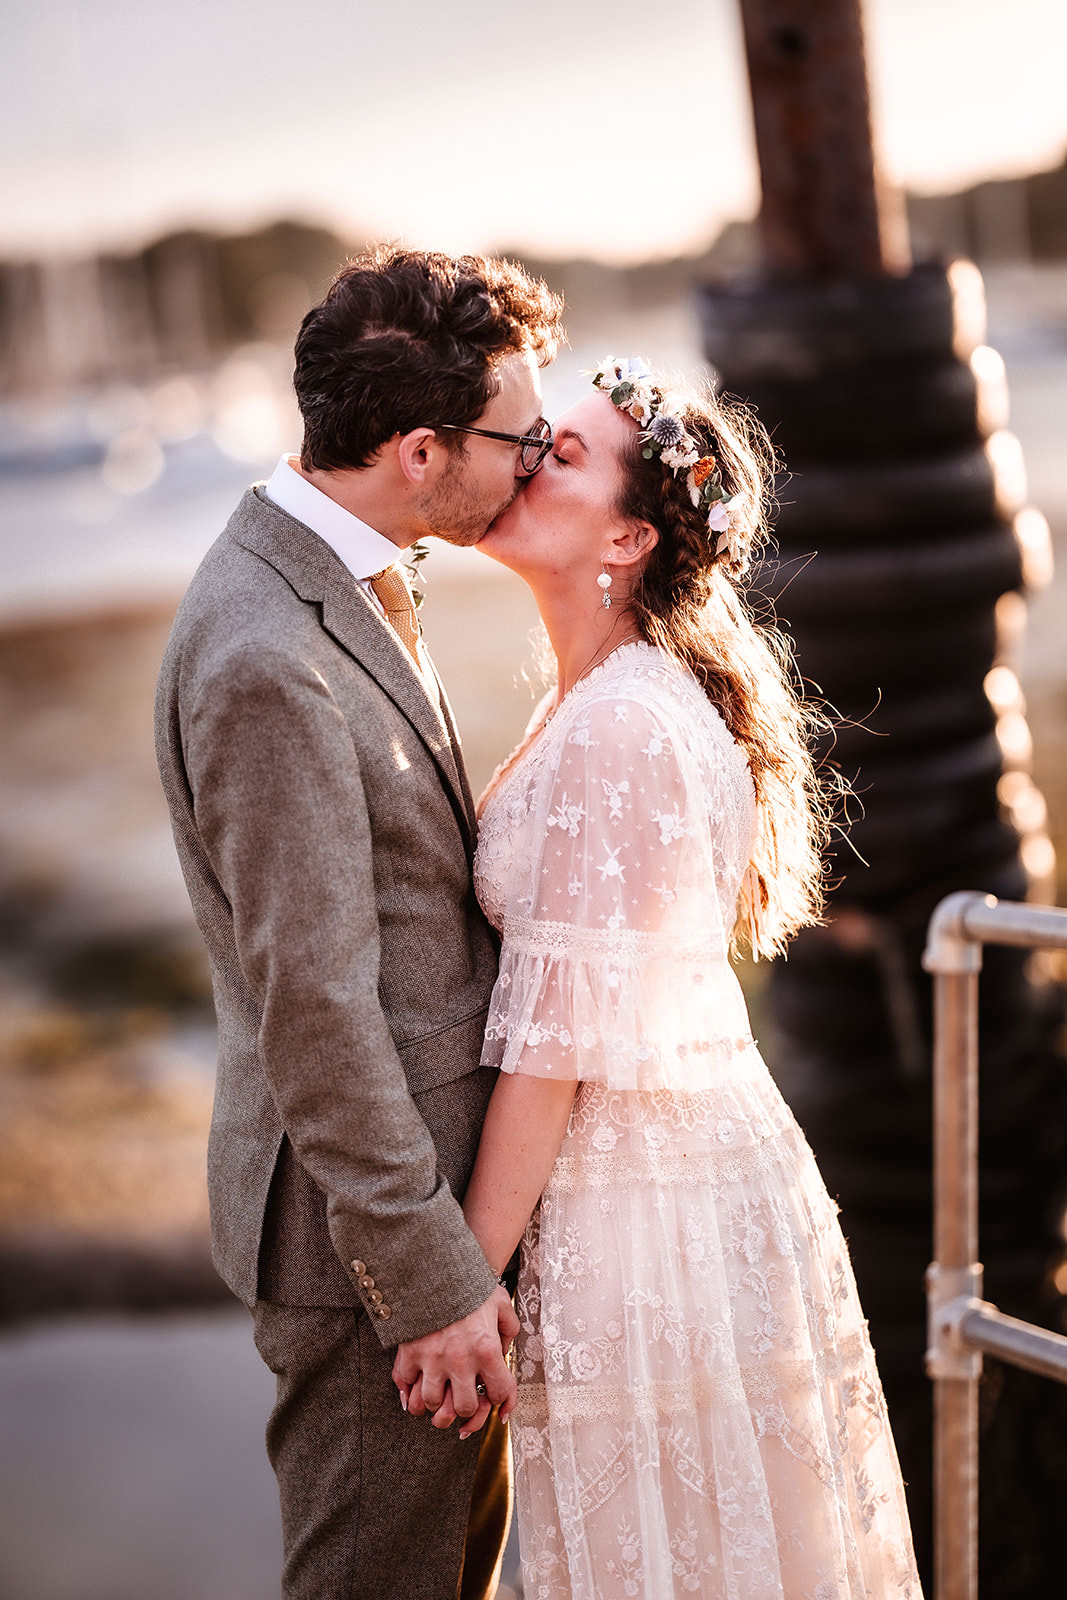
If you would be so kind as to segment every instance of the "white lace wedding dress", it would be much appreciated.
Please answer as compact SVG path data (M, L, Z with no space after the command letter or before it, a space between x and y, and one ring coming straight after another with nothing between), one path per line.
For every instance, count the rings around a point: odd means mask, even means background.
M730 1600L857 1600L861 1597L919 1597L902 1485L877 1374L842 1234L808 1146L758 1054L727 948L739 886L749 861L756 809L746 760L693 678L645 643L624 646L580 682L496 777L483 812L474 878L481 903L504 939L484 1058L506 1070L581 1080L566 1136L522 1249L517 1354L519 1401L512 1428L526 1600L661 1600L692 1594Z

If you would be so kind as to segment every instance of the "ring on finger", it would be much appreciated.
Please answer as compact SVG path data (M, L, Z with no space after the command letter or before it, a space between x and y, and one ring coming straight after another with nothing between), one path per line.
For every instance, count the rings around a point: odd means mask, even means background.
M486 1396L487 1392L485 1384L479 1381L475 1386L475 1391L479 1398L483 1398Z

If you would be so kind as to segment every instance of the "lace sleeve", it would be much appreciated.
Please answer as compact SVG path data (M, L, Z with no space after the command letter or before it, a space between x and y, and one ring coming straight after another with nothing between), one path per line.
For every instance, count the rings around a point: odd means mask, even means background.
M601 1081L617 1089L703 1088L724 1052L749 1036L746 1011L728 960L728 933L734 914L724 915L717 884L715 798L702 763L695 759L670 711L631 698L593 699L561 734L551 729L552 744L533 787L529 822L536 844L527 869L515 875L504 918L500 971L491 1006L483 1060L507 1071Z

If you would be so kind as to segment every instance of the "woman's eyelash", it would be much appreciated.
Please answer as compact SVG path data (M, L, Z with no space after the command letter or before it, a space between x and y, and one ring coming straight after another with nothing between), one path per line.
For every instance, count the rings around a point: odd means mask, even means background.
M570 464L569 461L557 452L553 452L554 459L561 465L565 466Z

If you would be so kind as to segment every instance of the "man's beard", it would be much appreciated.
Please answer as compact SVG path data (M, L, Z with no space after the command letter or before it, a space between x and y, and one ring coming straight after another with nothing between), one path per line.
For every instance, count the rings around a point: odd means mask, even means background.
M509 507L518 491L518 483L504 500L492 499L480 494L464 480L465 457L457 453L426 501L422 511L433 535L455 546L465 547L477 544L484 535L491 523Z

